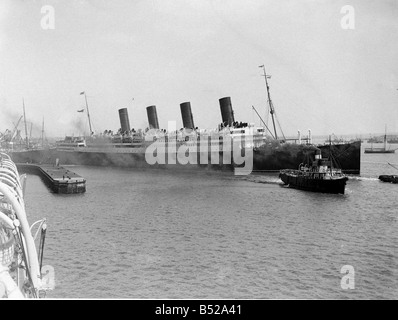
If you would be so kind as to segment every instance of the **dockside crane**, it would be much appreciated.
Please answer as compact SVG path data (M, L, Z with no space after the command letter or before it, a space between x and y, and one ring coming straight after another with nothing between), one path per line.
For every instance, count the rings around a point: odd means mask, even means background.
M16 125L14 125L14 128L12 132L10 141L13 141L15 137L16 136L18 131L18 127L23 117L24 116L21 116L18 121Z

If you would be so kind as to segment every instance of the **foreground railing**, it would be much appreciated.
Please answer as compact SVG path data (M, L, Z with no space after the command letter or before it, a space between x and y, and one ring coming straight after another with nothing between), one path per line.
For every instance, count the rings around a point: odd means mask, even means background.
M54 288L53 277L53 271L50 275L47 268L42 267L44 243L46 232L46 220L42 219L29 226L25 210L24 195L25 189L26 175L19 175L16 167L8 155L4 153L0 153L0 298L10 298L14 299L27 298L37 298L45 296L46 290L50 290ZM38 237L40 232L40 239L37 252L35 241ZM32 234L32 228L38 226L34 237ZM46 270L45 276L41 273Z

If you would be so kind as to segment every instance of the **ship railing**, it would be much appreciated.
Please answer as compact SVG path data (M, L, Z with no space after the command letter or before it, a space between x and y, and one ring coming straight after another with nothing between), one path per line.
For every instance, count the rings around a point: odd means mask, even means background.
M301 172L300 170L290 169L284 169L280 170L281 173L292 174L296 174L296 175L300 173Z
M25 209L24 197L26 175L19 176L16 166L8 155L4 153L0 153L0 263L0 298L5 297L14 299L27 298L38 298L44 295L46 290L50 290L54 287L47 286L47 282L43 280L41 268L42 264L44 241L46 224L44 219L39 221L41 232L39 251L39 255L36 249L35 238L32 234L32 228L36 223L31 227L29 226Z

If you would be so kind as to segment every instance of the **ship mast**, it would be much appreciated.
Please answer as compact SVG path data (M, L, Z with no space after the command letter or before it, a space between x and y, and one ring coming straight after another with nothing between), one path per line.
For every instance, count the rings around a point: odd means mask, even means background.
M266 74L265 66L261 64L260 68L264 68L263 69L264 74L263 75L265 79L265 82L267 91L268 101L270 109L270 113L272 118L273 125L275 137L275 139L278 139L275 123L274 114L275 111L273 107L272 101L270 96L269 87L267 79L271 77L271 76Z
M44 118L43 116L42 125L41 139L42 143L42 149L44 146Z
M24 97L23 100L23 107L24 121L25 131L26 143L26 147L29 148L29 142L28 138L27 127L26 116L25 112Z
M387 136L386 131L387 133L387 127L385 124L385 128L384 143L384 150L387 150L386 146Z
M87 99L85 92L81 92L80 95L84 95L85 96L85 100L87 112L88 119L90 132L90 137L93 133L91 123L89 111Z
M31 121L30 125L29 140L29 142L32 138L32 132L33 124Z

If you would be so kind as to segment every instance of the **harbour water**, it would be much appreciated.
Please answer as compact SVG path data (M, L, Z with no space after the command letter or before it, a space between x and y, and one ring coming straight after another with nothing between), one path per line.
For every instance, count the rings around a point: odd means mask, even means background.
M37 176L28 175L25 200L30 223L45 216L49 221L43 263L55 268L55 289L47 294L47 298L208 299L398 299L398 185L380 182L377 175L398 173L387 162L398 164L398 154L367 155L362 153L361 176L349 177L345 195L319 194L292 189L282 186L277 174L255 174L241 177L225 172L198 171L190 172L74 166L69 168L87 180L87 192L79 195L53 194ZM347 264L354 268L355 289L343 289L341 268Z

